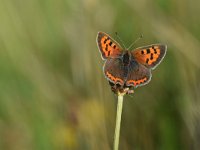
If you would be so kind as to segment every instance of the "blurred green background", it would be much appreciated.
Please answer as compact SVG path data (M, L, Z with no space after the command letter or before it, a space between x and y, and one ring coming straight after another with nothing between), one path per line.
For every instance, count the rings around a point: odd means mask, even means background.
M200 74L200 65L199 61L200 55L200 0L126 0L122 1L116 0L10 0L0 0L0 150L111 150L114 132L117 98L111 91L102 71L103 62L96 44L96 36L98 31L103 31L116 38L115 34L116 30L127 46L142 34L144 38L135 44L134 48L154 43L160 43L167 44L168 50L164 61L153 72L153 78L149 84L136 89L132 96L126 96L123 108L120 143L120 150L196 150L200 148L200 84L199 80Z

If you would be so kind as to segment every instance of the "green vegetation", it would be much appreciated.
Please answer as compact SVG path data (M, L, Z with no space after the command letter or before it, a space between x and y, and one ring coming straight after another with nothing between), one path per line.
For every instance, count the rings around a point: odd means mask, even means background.
M96 36L98 31L103 31L115 38L116 30L127 46L143 33L144 37L134 45L134 48L155 43L161 43L169 45L165 60L152 72L153 76L151 82L147 85L136 89L133 97L129 96L124 97L119 150L126 150L198 150L200 146L199 138L200 132L199 128L200 122L200 65L199 61L200 55L200 0L186 0L181 1L163 0L126 0L122 1L110 0L97 1L93 0L15 0L0 0L0 150L111 150L113 144L117 98L111 91L109 86L103 75L102 69L103 63L96 44Z

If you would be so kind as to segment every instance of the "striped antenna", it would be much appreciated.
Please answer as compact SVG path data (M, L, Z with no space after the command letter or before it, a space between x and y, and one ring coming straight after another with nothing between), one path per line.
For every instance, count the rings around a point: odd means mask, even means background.
M137 42L142 38L143 38L143 35L139 35L141 36L139 37L129 46L127 50L128 50Z
M115 32L116 36L122 44L124 48L125 50L126 48L126 47L124 43L120 37L119 36L117 32Z

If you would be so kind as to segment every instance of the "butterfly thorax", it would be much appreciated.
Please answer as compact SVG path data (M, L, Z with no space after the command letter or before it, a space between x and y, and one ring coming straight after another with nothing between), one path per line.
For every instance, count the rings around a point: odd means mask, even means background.
M122 59L124 66L128 66L130 64L131 58L131 53L127 50L125 50L122 56Z

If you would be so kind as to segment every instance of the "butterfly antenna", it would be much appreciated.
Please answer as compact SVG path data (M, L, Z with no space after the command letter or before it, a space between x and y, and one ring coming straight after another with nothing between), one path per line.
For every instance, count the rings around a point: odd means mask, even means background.
M127 50L128 50L137 42L142 38L143 38L143 35L139 35L141 36L139 37L129 46Z
M120 37L119 36L117 32L115 32L116 36L122 44L124 48L125 50L126 48L126 47L124 43Z

